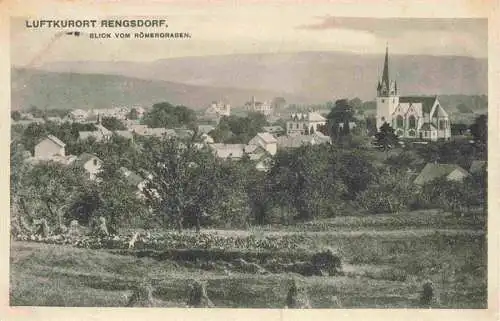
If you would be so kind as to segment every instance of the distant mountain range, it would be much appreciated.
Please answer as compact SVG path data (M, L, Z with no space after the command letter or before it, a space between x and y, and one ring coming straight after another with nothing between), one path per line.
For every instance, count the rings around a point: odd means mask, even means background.
M156 80L148 80L114 75L94 74L85 74L65 72L51 72L13 68L11 74L12 83L11 102L12 110L26 109L33 105L43 109L75 109L108 108L114 105L139 105L145 107L149 107L158 102L168 102L178 105L183 105L196 110L207 108L212 101L222 99L229 102L234 106L241 106L254 95L261 99L270 99L286 94L278 92L232 88L199 86ZM307 99L293 95L286 95L293 101L306 102Z
M254 54L176 58L159 60L151 62L61 62L46 64L41 68L48 71L110 74L147 79L161 80L187 84L214 87L223 87L280 92L297 95L317 103L344 97L358 97L364 100L370 100L374 98L377 82L381 75L384 59L383 55L375 55L334 52L302 52L296 53ZM466 57L446 56L427 56L389 55L391 78L396 79L403 94L487 94L487 60Z
M296 53L256 54L176 58L159 60L151 62L109 62L75 61L47 63L37 71L13 69L13 82L30 83L22 92L19 86L13 89L13 102L24 105L28 102L37 105L45 103L73 108L94 104L101 105L133 103L150 104L159 101L167 101L197 109L204 107L213 100L224 98L232 105L238 107L255 95L258 100L264 100L283 95L288 103L323 103L329 100L358 97L364 100L374 100L376 85L383 67L383 55L367 55L333 52L304 52ZM476 95L487 94L488 86L487 59L449 56L422 56L394 55L389 57L391 78L396 79L401 95L421 94L426 95Z

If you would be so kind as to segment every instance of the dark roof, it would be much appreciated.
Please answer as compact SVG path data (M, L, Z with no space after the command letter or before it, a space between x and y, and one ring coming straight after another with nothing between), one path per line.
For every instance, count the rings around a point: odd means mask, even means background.
M411 103L409 104L418 103L422 103L422 109L424 113L430 113L435 102L437 98L437 96L403 96L399 98L399 102L402 103Z
M421 128L421 130L423 130L427 131L431 130L431 126L432 128L433 129L437 129L436 126L431 123L424 123Z
M460 171L465 177L469 173L458 165L454 164L440 164L428 163L422 170L414 181L415 184L420 185L433 181L435 179L448 176L451 173L456 170Z

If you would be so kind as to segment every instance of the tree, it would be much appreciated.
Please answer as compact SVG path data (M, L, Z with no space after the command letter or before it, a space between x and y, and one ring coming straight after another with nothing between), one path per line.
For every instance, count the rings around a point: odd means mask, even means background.
M118 119L114 117L103 117L101 120L101 125L111 131L121 130L125 130L127 129L125 125Z
M389 151L394 148L395 148L399 141L398 136L394 133L394 129L387 123L384 123L380 128L379 132L375 134L375 140L376 138L375 145L377 146L388 155Z
M194 125L196 121L196 115L195 111L186 107L181 105L175 106L167 102L161 102L153 105L152 109L144 115L143 122L147 125L152 128L164 128L181 127L183 126L190 127Z
M457 112L458 111L461 113L472 113L472 110L464 104L462 103L461 103L455 108L457 108Z
M132 108L127 116L127 119L133 120L137 120L139 115L138 114L137 110L134 108Z
M11 118L15 121L19 121L21 118L21 113L18 111L12 111L11 114Z
M349 122L354 121L354 109L349 104L348 99L340 99L335 102L335 106L331 110L327 117L327 123L329 130L330 135L334 140L339 141L344 137L348 135L349 128L345 129L345 127L342 131L340 124L349 124Z
M162 141L152 141L144 147L144 156L146 160L146 170L153 176L146 184L145 193L149 203L156 211L162 215L165 223L174 225L178 232L182 231L184 220L194 207L198 216L205 210L213 192L215 183L214 179L213 164L214 157L211 153L199 151L190 141L184 142L177 139L170 139Z
M476 118L474 123L470 127L471 134L472 134L476 143L480 146L487 146L488 132L488 119L487 115L481 115Z

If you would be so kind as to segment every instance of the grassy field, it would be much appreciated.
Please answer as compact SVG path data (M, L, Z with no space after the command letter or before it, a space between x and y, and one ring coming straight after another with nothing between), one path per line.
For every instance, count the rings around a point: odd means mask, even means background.
M442 213L426 212L379 216L366 218L352 217L323 221L287 229L286 235L300 235L303 249L312 251L325 247L334 248L342 256L344 274L340 276L305 276L289 273L274 273L259 275L224 269L217 264L209 268L170 259L158 259L119 254L109 250L79 249L67 246L25 242L12 242L11 247L11 278L10 305L62 306L124 306L133 286L145 280L153 284L155 297L159 306L170 307L184 307L187 300L189 283L193 280L203 280L207 282L208 297L219 307L282 308L285 304L288 280L294 278L306 289L314 308L331 308L334 296L339 298L344 308L417 308L422 282L431 278L439 296L439 302L434 306L442 308L486 308L487 290L487 259L486 236L477 221L453 218ZM212 231L213 233L240 234L252 233L258 236L279 232L272 228L261 228L248 231ZM444 223L452 220L456 223L447 230ZM383 228L392 226L386 222L400 222L391 228Z

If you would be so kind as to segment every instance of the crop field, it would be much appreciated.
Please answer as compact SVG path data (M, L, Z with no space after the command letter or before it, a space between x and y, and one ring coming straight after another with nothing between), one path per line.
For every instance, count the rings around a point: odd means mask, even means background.
M17 240L11 243L10 305L112 307L125 306L134 286L142 282L151 283L156 307L186 307L189 285L195 280L205 281L208 296L217 307L283 308L286 304L289 280L293 278L308 295L312 308L418 308L422 284L431 279L438 299L432 306L439 308L486 308L487 296L487 252L484 222L477 218L459 218L437 212L418 212L366 217L344 217L294 226L253 228L245 231L229 230L203 230L200 235L188 230L181 234L164 231L151 231L149 238L129 249L128 242L132 231L123 231L119 237L107 240L81 239L75 242L56 239L39 242ZM341 258L342 266L340 272L333 275L320 275L297 269L298 263L310 260L312 255L326 248L331 249ZM249 263L238 264L238 260Z

